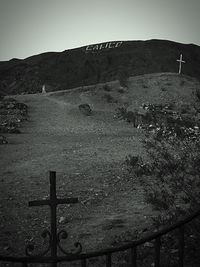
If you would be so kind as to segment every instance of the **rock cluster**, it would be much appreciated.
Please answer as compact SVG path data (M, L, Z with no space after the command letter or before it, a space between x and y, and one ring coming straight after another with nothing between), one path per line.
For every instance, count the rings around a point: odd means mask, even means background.
M154 134L155 137L159 139L162 138L173 138L186 139L184 138L191 139L195 139L200 133L199 122L197 116L194 116L188 112L184 113L177 111L173 105L159 105L147 104L143 104L143 108L148 111L147 116L148 120L144 119L142 123L137 128L143 128Z
M20 103L18 102L13 98L6 98L8 99L4 99L0 100L0 133L19 133L21 132L19 128L20 128L21 124L22 121L27 119L27 115L28 107L24 103ZM5 140L7 139L3 136L1 136L1 140L0 143L6 143Z
M7 144L8 142L5 136L0 135L0 144Z
M178 107L172 104L143 104L140 108L133 111L128 110L124 107L118 108L117 110L116 117L125 120L130 123L132 123L134 127L146 130L148 132L153 134L155 138L160 139L170 139L174 138L185 139L194 139L200 136L200 112L191 107L184 104L182 106Z

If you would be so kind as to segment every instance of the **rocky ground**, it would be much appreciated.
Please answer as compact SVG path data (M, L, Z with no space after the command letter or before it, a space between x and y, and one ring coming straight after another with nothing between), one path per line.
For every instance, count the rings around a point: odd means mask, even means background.
M137 77L129 80L128 89L122 89L117 82L110 83L108 87L101 85L93 87L88 91L83 88L54 94L39 94L15 96L17 102L24 103L28 108L28 117L20 125L20 134L3 133L9 143L0 146L0 171L1 175L0 198L0 248L1 254L10 255L23 255L25 245L34 242L41 248L42 241L40 235L43 229L49 228L49 207L28 207L28 201L38 199L44 199L49 196L49 170L57 171L57 193L59 197L79 197L79 203L74 205L59 205L58 210L58 228L68 230L69 236L65 248L73 247L72 242L81 241L84 252L112 246L125 242L136 237L145 235L151 228L152 217L156 215L151 206L145 203L143 190L135 178L129 175L125 161L129 154L146 156L141 142L144 138L144 129L134 128L132 124L119 119L116 115L116 108L120 106L128 106L130 110L137 108L143 104L156 103L164 104L175 100L179 97L180 104L187 100L189 104L195 101L194 93L197 88L196 81L171 75L149 75L144 79ZM90 117L82 113L78 106L85 103L89 104L92 111ZM173 95L173 88L177 88Z
M14 134L6 134L9 144L1 146L0 151L1 163L0 167L1 177L1 204L0 208L1 216L1 232L0 245L2 254L23 254L24 243L29 243L33 237L40 243L39 236L43 229L49 226L48 207L34 208L28 208L28 201L47 197L49 193L48 171L53 170L57 171L57 191L59 197L73 196L79 198L79 204L73 205L61 205L58 209L58 221L59 229L67 229L70 234L70 239L74 241L78 240L82 243L84 251L92 250L116 244L121 239L131 239L130 233L134 233L134 230L142 231L148 228L152 214L151 207L144 203L143 193L136 183L125 174L126 167L123 163L127 154L135 152L142 153L142 148L138 136L140 132L128 124L113 118L113 113L95 110L93 116L85 116L78 110L77 106L48 96L38 95L26 95L16 97L17 100L28 105L29 115L28 121L23 122L20 135Z

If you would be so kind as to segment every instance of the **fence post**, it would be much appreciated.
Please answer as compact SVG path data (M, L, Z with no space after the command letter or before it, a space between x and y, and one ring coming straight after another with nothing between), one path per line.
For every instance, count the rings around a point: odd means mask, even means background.
M81 262L81 267L86 267L86 259L83 259Z
M111 259L111 254L110 253L106 255L106 267L111 267L112 264Z
M155 241L155 267L160 267L160 247L161 245L160 236L156 238Z
M179 267L184 267L184 225L183 225L179 227Z
M136 246L132 248L131 249L131 266L133 267L137 267L137 247Z

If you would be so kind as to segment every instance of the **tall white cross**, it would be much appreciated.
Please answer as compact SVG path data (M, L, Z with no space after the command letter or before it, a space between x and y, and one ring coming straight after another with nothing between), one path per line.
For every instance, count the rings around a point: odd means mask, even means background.
M181 59L183 58L181 53L180 57L181 58L175 61L179 62L179 74L181 74L182 63L187 63Z

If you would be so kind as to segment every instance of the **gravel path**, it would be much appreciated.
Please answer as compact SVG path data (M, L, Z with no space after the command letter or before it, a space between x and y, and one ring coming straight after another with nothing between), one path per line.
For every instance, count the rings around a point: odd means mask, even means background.
M61 205L58 211L59 228L67 228L73 240L80 240L85 250L93 249L112 245L115 235L126 238L129 231L133 232L139 225L143 228L147 227L152 211L144 202L143 192L136 182L127 175L123 162L128 154L143 153L140 141L140 132L124 122L115 119L113 111L106 111L100 108L94 110L92 116L85 116L79 112L77 105L70 101L59 99L52 96L37 95L31 95L17 96L16 98L29 106L29 120L24 123L21 135L8 135L9 145L0 146L0 169L1 177L0 198L1 202L0 209L1 218L0 227L0 248L3 253L23 253L24 240L30 240L32 236L39 236L42 228L49 226L48 208L27 208L29 200L45 198L49 194L48 175L49 170L55 170L57 174L57 191L59 196L79 196L79 204L72 206ZM16 242L21 245L13 248Z

